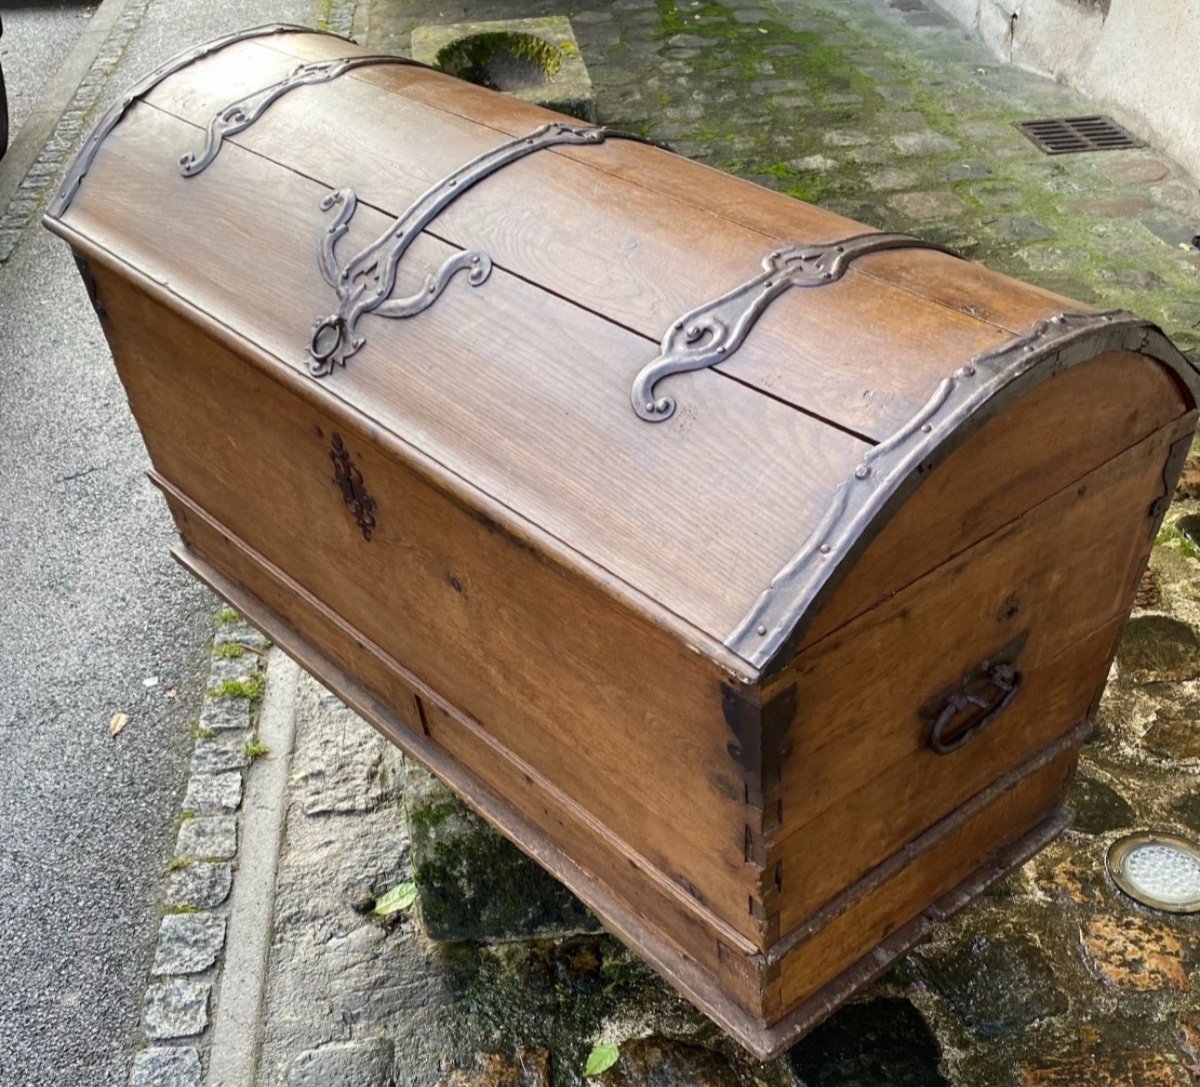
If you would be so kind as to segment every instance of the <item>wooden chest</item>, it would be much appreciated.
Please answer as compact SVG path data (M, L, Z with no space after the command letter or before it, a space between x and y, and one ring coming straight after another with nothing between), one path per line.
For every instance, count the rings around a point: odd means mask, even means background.
M1196 420L1196 375L1158 330L1125 313L1096 313L907 237L883 234L603 129L592 129L329 35L270 26L195 49L154 73L100 121L45 219L75 250L181 538L176 557L570 887L688 997L758 1055L774 1055L1067 822L1062 797Z

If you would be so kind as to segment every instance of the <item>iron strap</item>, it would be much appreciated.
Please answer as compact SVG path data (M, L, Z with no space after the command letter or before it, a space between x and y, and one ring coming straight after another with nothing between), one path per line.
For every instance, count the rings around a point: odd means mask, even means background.
M243 131L255 123L274 102L295 88L328 82L347 72L361 67L392 64L425 68L429 66L409 58L391 55L363 55L312 61L300 64L282 80L244 96L219 110L208 123L206 144L200 153L186 152L179 159L179 172L186 177L192 177L203 171L217 156L224 140Z
M47 213L51 218L60 218L66 211L91 165L100 146L133 104L146 96L163 80L198 60L235 43L254 38L289 32L313 34L320 34L353 43L351 39L329 32L292 24L278 23L242 30L178 54L150 73L128 90L101 118L69 166L54 198L48 206Z
M673 397L655 397L655 385L668 376L708 368L731 359L770 304L791 288L823 287L841 279L855 260L870 253L899 248L933 249L957 257L951 250L935 243L904 234L872 232L822 244L799 244L771 252L762 260L762 272L717 299L709 301L676 320L662 339L660 354L639 372L632 385L631 402L636 415L647 422L662 422L674 414L676 403Z
M451 255L436 272L427 276L420 291L406 298L391 299L399 265L410 245L436 216L461 194L504 167L542 149L567 144L577 145L600 144L609 139L646 140L600 127L581 127L552 122L489 150L472 159L423 193L373 242L342 265L337 258L336 245L348 229L358 203L353 188L333 190L321 203L322 210L338 210L320 241L319 264L322 275L338 295L338 309L314 323L309 345L310 371L314 377L325 377L359 350L366 341L357 328L360 318L368 313L391 318L410 318L432 305L458 271L466 271L471 286L481 285L490 275L493 261L482 249L468 249Z
M1187 389L1193 406L1200 400L1200 378L1194 365L1153 325L1123 310L1086 313L1062 313L1036 323L1026 332L992 350L979 355L942 380L922 408L885 440L868 450L849 478L838 486L824 516L792 559L781 569L723 644L753 665L768 672L785 663L798 646L809 622L886 520L936 464L1009 403L1053 375L1089 360L1100 352L1120 350L1142 354L1169 368Z

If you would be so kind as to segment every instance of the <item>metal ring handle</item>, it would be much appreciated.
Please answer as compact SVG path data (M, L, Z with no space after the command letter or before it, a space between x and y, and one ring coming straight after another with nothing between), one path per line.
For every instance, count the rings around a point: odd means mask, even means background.
M990 725L1011 704L1019 689L1023 676L1008 663L993 666L988 673L988 679L1000 694L999 699L993 702L979 696L959 692L951 695L935 719L929 738L929 746L939 755L948 754L960 748ZM947 741L943 737L953 720L971 705L988 710L973 723Z
M313 359L316 367L325 366L336 352L342 341L345 324L345 320L341 315L335 314L321 320L314 326L310 342L309 352ZM330 339L325 334L333 332L332 340L327 347L321 347L321 338Z

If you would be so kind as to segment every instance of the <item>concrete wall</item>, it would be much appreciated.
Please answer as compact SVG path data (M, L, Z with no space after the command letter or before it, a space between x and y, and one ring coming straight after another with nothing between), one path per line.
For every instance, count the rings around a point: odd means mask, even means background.
M1094 98L1099 108L1112 113L1118 121L1175 158L1200 179L1200 0L936 0L941 8L968 26L1004 60L1053 76Z

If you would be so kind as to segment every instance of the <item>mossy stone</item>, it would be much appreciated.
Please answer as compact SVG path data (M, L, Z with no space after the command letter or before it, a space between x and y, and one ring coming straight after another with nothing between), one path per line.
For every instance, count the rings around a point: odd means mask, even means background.
M1035 941L1016 929L1005 929L991 936L977 935L947 949L919 953L918 968L932 988L945 998L964 1027L980 1038L999 1038L1018 1032L1036 1022L1066 1012L1068 1004L1041 949Z
M879 998L845 1006L799 1042L788 1054L789 1064L806 1087L936 1087L949 1087L939 1069L940 1049L934 1036L919 1012L909 1001L898 998Z
M1088 834L1102 834L1133 825L1137 818L1132 807L1115 789L1097 779L1078 775L1073 783L1068 802L1074 813L1073 829Z
M404 800L410 833L412 858L419 895L421 917L428 935L438 941L504 941L599 931L599 924L583 904L566 888L470 811L429 773L410 761L406 765Z
M1200 677L1200 638L1188 624L1172 617L1152 614L1133 617L1127 625L1119 647L1117 658L1121 677L1134 684L1186 681Z

